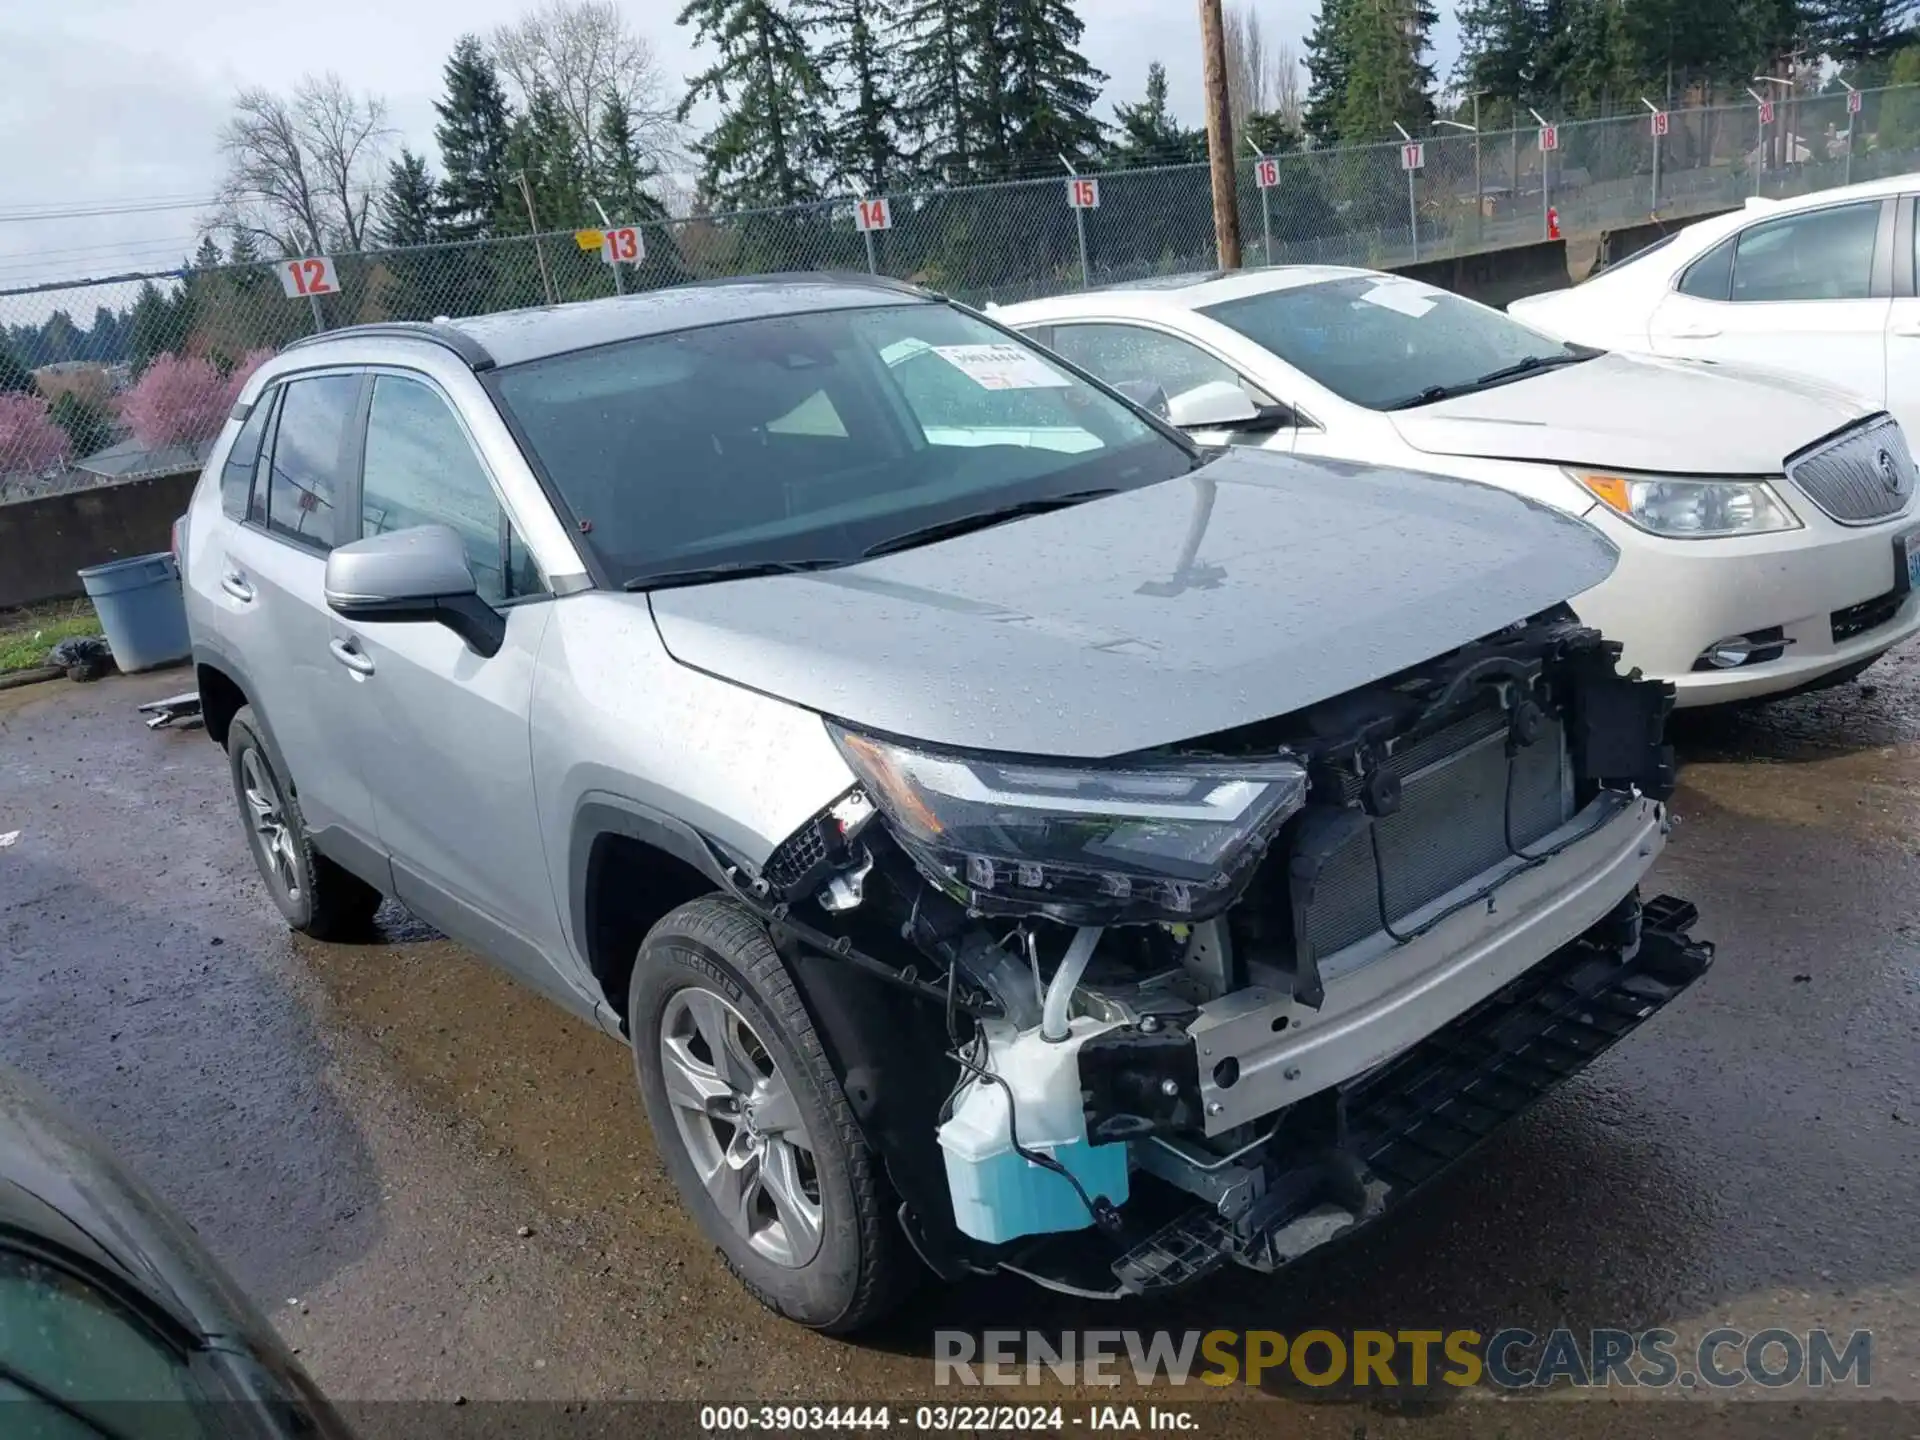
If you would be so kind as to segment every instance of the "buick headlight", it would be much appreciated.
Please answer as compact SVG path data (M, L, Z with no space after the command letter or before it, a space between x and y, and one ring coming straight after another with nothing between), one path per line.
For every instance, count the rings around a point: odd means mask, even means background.
M1097 762L1046 762L918 749L832 726L834 740L901 844L935 882L985 913L1041 913L1071 923L1205 919L1231 903L1280 825L1304 803L1308 785L1305 769L1289 760L1192 760Z
M1763 481L1698 479L1568 468L1567 473L1616 514L1649 533L1674 538L1710 538L1787 531L1801 528L1801 523L1769 483Z

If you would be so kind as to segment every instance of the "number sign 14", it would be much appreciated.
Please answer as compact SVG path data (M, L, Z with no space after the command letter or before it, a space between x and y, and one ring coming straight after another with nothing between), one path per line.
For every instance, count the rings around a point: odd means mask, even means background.
M276 268L285 294L289 298L300 298L337 293L339 288L333 262L329 256L299 258L281 262Z
M859 199L856 206L856 225L859 232L887 231L893 227L889 201L884 197Z

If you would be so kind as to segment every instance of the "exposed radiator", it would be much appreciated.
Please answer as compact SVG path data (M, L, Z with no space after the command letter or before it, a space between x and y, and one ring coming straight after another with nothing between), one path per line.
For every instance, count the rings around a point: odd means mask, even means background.
M1384 762L1403 782L1399 810L1375 821L1382 866L1376 871L1373 847L1364 831L1333 855L1322 873L1308 921L1316 955L1325 957L1382 929L1380 898L1383 889L1388 922L1397 922L1509 857L1506 812L1508 793L1507 721L1503 712L1484 712L1414 744ZM1565 823L1573 814L1573 784L1564 731L1558 721L1549 720L1533 744L1512 758L1511 839L1523 849Z

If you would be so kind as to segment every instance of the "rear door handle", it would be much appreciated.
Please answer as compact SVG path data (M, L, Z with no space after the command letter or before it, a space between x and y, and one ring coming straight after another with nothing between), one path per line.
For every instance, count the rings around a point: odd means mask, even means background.
M375 665L372 659L359 650L352 640L335 638L329 641L329 648L334 657L350 670L361 676L368 676L374 673Z
M1670 332L1673 338L1682 339L1695 339L1718 338L1722 333L1721 329L1703 325L1679 326Z
M255 597L255 590L242 574L234 570L227 570L221 577L221 589L231 597L243 603L251 603Z
M1890 327L1890 334L1897 337L1906 338L1920 338L1920 321L1897 322Z

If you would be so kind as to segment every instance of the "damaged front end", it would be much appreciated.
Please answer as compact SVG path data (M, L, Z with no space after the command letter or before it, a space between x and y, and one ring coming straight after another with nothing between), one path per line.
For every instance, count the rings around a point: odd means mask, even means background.
M1690 940L1691 906L1637 894L1668 830L1673 760L1662 739L1672 687L1617 674L1618 651L1560 607L1428 663L1296 714L1105 763L942 753L836 726L834 736L861 783L781 847L739 893L762 912L827 1044L870 1145L885 1159L908 1235L942 1275L1006 1269L1074 1293L1110 1297L1185 1283L1228 1259L1270 1270L1382 1211L1666 1004L1710 964L1711 946Z

